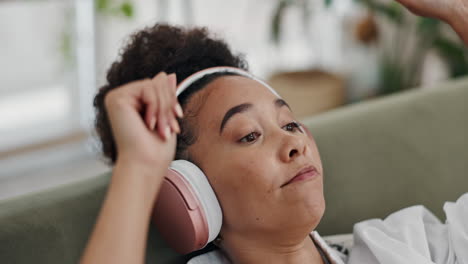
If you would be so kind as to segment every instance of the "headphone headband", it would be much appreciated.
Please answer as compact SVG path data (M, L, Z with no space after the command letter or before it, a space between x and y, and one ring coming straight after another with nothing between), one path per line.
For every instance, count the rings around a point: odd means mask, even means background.
M225 66L221 66L219 67L215 67L207 68L203 70L196 72L188 77L179 84L176 91L176 96L178 97L191 85L197 81L208 75L216 73L232 73L252 79L260 83L271 91L275 95L280 98L279 94L270 86L266 82L243 70L238 68Z

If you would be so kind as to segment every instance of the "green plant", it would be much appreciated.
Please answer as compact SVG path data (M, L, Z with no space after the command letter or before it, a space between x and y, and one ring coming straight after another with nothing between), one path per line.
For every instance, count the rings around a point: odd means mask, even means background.
M394 1L389 4L377 4L375 0L356 0L369 8L369 10L377 15L385 16L398 29L394 37L395 43L391 50L386 50L381 60L380 79L380 92L383 94L388 94L420 85L420 81L419 74L423 66L424 60L429 52L432 50L436 50L449 67L450 77L456 77L468 74L468 61L466 55L466 49L461 41L450 39L444 36L444 27L448 27L439 20L422 17L416 17L412 19L404 14L404 7ZM415 39L416 43L409 60L403 61L403 56L401 51L408 47L408 40L411 33ZM415 28L414 32L406 29L412 26Z
M426 56L432 50L436 50L449 66L450 77L456 77L468 74L468 56L467 49L461 41L451 39L445 36L443 30L446 25L435 19L420 17L410 19L412 15L408 15L403 6L394 1L384 3L376 0L354 0L355 2L365 6L373 16L379 16L387 20L397 29L391 46L383 51L380 61L379 92L382 94L387 94L410 88L420 84L419 72L420 73ZM291 7L301 8L304 29L308 27L308 22L311 16L310 5L312 0L278 0L278 4L272 17L271 30L271 39L276 43L280 43L281 26L285 11ZM410 44L408 40L411 37L415 38L416 44L410 58L406 58L401 51L407 49ZM330 6L334 0L315 0L318 1L324 1L326 7ZM414 31L408 30L414 27Z
M302 12L302 19L304 28L307 29L308 27L308 23L310 19L311 15L311 6L309 0L278 0L278 3L275 9L272 20L270 32L271 39L278 44L280 41L282 26L284 15L287 10L294 7L299 8ZM324 2L325 6L327 7L331 5L333 0L319 0Z
M72 66L75 62L73 54L73 50L72 35L71 29L73 24L72 18L73 18L72 10L71 8L67 8L64 12L65 12L65 23L63 23L63 27L60 36L60 44L59 48L61 53L63 57L64 67L64 69L67 69Z
M95 3L96 12L100 14L118 17L121 17L129 19L133 18L135 14L134 9L134 5L132 1L126 0L122 1L108 0L97 0ZM70 4L65 10L66 14L66 22L60 36L60 50L63 56L64 60L66 66L71 66L74 62L72 42L72 29L73 23L72 19L73 15L73 5Z
M445 37L440 35L435 38L434 42L434 46L438 53L442 55L448 63L450 71L451 76L453 78L465 75L468 73L468 54L465 46L461 43L456 42Z
M105 14L113 16L123 16L129 18L133 18L134 16L134 7L133 2L132 2L128 0L121 1L109 0L97 0L96 3L96 8L97 12L101 14Z

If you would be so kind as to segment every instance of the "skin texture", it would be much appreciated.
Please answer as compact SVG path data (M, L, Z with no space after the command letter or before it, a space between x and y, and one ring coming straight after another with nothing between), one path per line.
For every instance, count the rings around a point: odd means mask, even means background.
M448 17L446 21L447 21L463 40L466 46L468 46L468 1L466 0L458 0L462 2L456 7L454 7L454 15Z
M323 263L309 233L318 225L325 208L323 193L323 169L315 141L294 125L295 118L287 106L274 104L277 98L266 88L257 82L241 76L223 76L214 80L192 98L186 107L184 113L196 127L197 141L188 150L189 156L206 174L220 202L224 217L221 233L222 241L219 245L233 263ZM158 133L158 124L153 125L147 115L140 115L141 110L159 102L159 98L175 92L174 77L169 77L165 74L159 74L154 78L143 82L137 81L119 87L106 96L106 107L118 147L119 153L107 194L94 229L80 263L143 263L150 215L166 170L174 156L176 137L172 132L167 139ZM312 165L319 173L313 178L284 185L301 170ZM221 134L220 128L224 115L230 108L245 103L253 104L247 111L233 115L226 123ZM173 109L178 102L174 101L164 106L151 109L164 109L169 116L158 121L174 118L177 111ZM245 140L254 138L252 143ZM161 116L157 110L154 115Z
M215 80L195 96L192 106L188 105L187 115L196 114L197 133L198 137L197 142L188 149L190 157L205 173L214 189L223 210L224 220L221 232L222 242L220 246L226 251L234 263L305 263L305 261L319 261L317 252L308 235L319 223L325 208L323 193L322 166L318 151L314 141L298 129L292 129L286 125L296 120L287 106L276 107L274 102L277 98L266 88L257 82L247 78L238 76L224 76ZM313 166L319 171L319 176L308 181L298 182L280 187L306 166ZM231 117L220 135L220 124L226 112L231 108L244 103L253 103L252 108ZM254 131L258 137L252 142L239 142L240 139Z
M117 161L113 169L111 181L106 196L90 238L79 263L144 263L144 255L151 212L161 185L162 180L171 161L174 157L176 144L176 137L174 133L170 133L168 137L161 135L164 129L157 129L160 125L164 128L169 126L167 120L175 119L177 112L176 108L178 104L176 100L171 100L175 94L175 76L171 77L164 73L160 73L153 78L131 82L117 88L106 95L105 102L107 113L111 122L113 132L119 153ZM151 121L151 115L142 116L138 113L143 109L154 109L154 117L159 117L156 124Z
M396 0L408 8L412 13L422 16L426 16L440 19L448 23L457 33L467 46L468 44L468 0Z
M254 81L238 76L230 76L217 79L196 95L186 108L187 112L196 116L192 121L198 129L198 141L188 149L189 156L206 174L220 201L224 216L220 245L234 263L322 263L316 248L307 234L319 224L325 208L323 193L323 171L315 142L287 124L294 120L294 115L284 106L277 108L273 102L276 98L264 87ZM109 119L118 155L115 161L110 184L98 218L80 263L143 263L150 216L166 170L175 153L176 143L175 133L179 132L176 116L181 117L180 107L175 97L176 76L161 72L151 79L137 80L116 88L105 96L105 114ZM436 17L448 22L468 44L468 4L466 0L441 1L437 0L398 0L417 14ZM223 115L230 107L247 102L254 104L249 110L232 117L220 135L219 128ZM308 165L316 167L319 177L281 187L301 169ZM257 137L254 142L246 144L238 140L253 132ZM121 69L117 67L112 70L112 82L119 80ZM215 50L225 50L224 46L214 45ZM136 61L127 56L127 63ZM107 153L116 153L111 147Z

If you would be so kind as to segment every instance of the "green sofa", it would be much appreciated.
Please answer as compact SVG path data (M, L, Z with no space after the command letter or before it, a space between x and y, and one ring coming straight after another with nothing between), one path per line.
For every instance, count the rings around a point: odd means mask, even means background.
M401 208L422 203L444 221L442 206L444 201L455 199L468 190L468 78L448 82L434 89L414 90L345 107L303 121L316 138L325 168L325 193L327 204L326 213L317 230L323 235L350 233L355 222L371 218L382 218ZM103 200L110 177L108 173L81 182L0 202L0 263L8 264L19 263L76 263L81 255ZM186 257L177 255L162 242L153 227L150 232L147 250L147 263L182 263Z

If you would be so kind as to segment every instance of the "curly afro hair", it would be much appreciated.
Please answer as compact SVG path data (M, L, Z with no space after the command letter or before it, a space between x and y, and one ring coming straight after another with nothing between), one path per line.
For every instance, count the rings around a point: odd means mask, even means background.
M107 83L100 88L94 99L93 105L95 109L96 116L94 125L100 141L103 154L109 164L114 165L117 159L117 150L104 103L104 98L109 91L132 81L153 77L161 71L168 73L176 73L178 83L194 73L206 68L218 66L229 66L248 70L248 66L242 55L234 55L228 46L223 40L212 37L206 28L185 28L161 24L157 24L151 27L147 27L131 35L128 42L121 52L119 57L111 66L107 73ZM194 131L186 120L181 119L179 123L181 127L181 132L178 136L177 142L176 159L188 159L186 152L187 147L194 143L196 139ZM206 77L193 84L188 91L178 98L184 111L191 96L196 92L218 77L225 74L214 74Z

